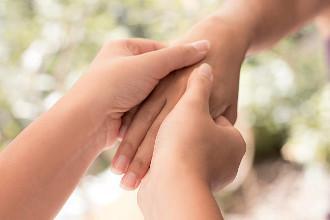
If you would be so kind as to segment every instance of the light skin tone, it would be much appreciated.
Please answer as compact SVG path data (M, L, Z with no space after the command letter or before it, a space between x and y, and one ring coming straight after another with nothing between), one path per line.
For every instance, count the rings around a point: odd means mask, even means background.
M206 219L223 219L222 215L212 194L212 191L222 188L235 177L242 157L245 151L245 143L240 134L225 117L220 116L214 120L209 113L209 100L212 88L213 76L209 65L203 64L193 72L189 79L187 89L182 97L164 121L160 128L156 138L155 149L150 169L147 175L143 180L138 193L138 202L146 220L187 219L193 220Z
M328 9L324 10L322 14L319 14L321 15L317 17L317 23L321 33L324 38L329 38L330 36L330 8L326 8Z
M210 64L214 71L214 83L211 94L210 103L210 112L213 119L223 115L232 123L236 121L239 78L241 65L247 53L252 53L271 46L280 39L322 13L330 6L330 0L228 0L222 8L197 24L182 38L176 44L186 43L200 39L208 39L211 43L212 47L206 58L202 61ZM113 169L118 173L125 173L121 184L130 189L135 189L140 181L149 169L157 132L162 122L181 97L185 90L188 78L195 66L191 66L176 72L163 79L144 103L126 115L125 122L121 128L123 140L117 151L112 164ZM131 178L127 181L127 175L136 176L136 180ZM121 158L119 164L117 158Z
M52 219L60 209L94 159L117 138L123 115L143 101L151 92L161 79L174 70L194 64L205 57L210 45L208 41L201 41L190 44L166 48L162 45L153 41L134 39L106 43L91 65L88 71L62 99L52 108L37 119L13 140L0 154L0 219L4 220L23 219Z

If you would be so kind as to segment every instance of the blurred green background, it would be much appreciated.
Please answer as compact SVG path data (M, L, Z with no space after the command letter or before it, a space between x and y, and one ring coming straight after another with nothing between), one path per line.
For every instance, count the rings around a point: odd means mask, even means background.
M239 106L240 116L237 125L248 143L248 150L236 182L225 191L217 195L218 200L222 205L228 219L276 219L325 219L330 210L330 85L327 77L328 71L325 61L324 43L315 27L311 24L283 40L272 49L247 58L242 70ZM129 37L140 37L166 41L178 39L196 22L221 6L222 1L212 0L58 0L1 0L0 6L0 149L5 147L19 132L40 114L52 106L72 85L86 69L96 53L105 41ZM110 201L111 205L94 205L89 202L81 208L82 200L88 200L88 193L75 192L78 197L71 202L72 206L66 206L58 219L138 219L133 210L129 218L113 214L116 200ZM106 172L113 150L101 155L90 170L88 178L98 177ZM118 203L123 210L138 209L128 202ZM304 207L311 209L309 216L300 212ZM77 190L89 188L83 183ZM133 196L119 192L126 198ZM108 207L104 209L90 207Z

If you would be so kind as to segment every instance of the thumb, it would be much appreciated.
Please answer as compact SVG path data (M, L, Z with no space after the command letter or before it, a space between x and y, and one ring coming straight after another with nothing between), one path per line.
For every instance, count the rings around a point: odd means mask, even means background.
M212 87L213 79L213 75L211 66L208 64L204 63L194 70L189 79L186 91L183 97L183 99L197 104L193 107L199 108L204 111L204 110L208 112L209 110L209 101Z
M139 55L140 60L147 64L149 69L154 71L150 71L153 75L154 78L158 79L162 79L171 72L178 69L192 65L200 61L205 58L210 48L210 43L206 40L201 40L188 44L169 47L157 50Z

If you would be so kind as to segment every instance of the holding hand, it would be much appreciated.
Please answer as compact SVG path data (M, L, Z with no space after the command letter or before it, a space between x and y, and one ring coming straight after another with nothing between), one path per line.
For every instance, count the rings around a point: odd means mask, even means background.
M125 120L123 126L127 131L119 148L115 156L115 159L124 155L129 163L129 167L118 171L125 173L131 177L135 175L138 178L137 183L144 176L149 167L154 147L156 135L161 124L165 118L181 98L186 88L188 79L190 75L197 65L178 70L163 79L157 86L150 96L140 105L136 113L128 115L129 120ZM212 118L216 118L223 114L233 124L236 119L236 115L240 68L245 54L245 43L233 41L238 34L227 27L215 28L216 26L213 21L203 26L199 26L186 38L181 42L190 42L196 39L202 39L206 38L212 42L212 47L203 62L209 63L212 67L214 71L214 84L212 88L210 99L210 111ZM212 29L214 33L207 31ZM125 186L129 188L132 186Z
M167 48L156 42L147 40L132 39L112 42L104 46L93 62L88 73L83 76L68 93L61 99L48 111L43 114L15 138L0 154L0 171L1 175L0 184L0 219L53 219L90 165L104 149L105 146L110 146L118 134L123 114L141 103L150 93L162 78L173 71L193 64L204 58L209 48L208 41L201 41L186 45Z
M135 107L148 97L148 96L161 79L173 71L193 64L199 61L205 57L209 49L209 42L204 40L184 45L166 48L161 44L155 41L140 39L129 39L107 43L101 50L91 65L89 72L81 78L71 92L75 97L79 97L90 100L92 104L94 117L93 120L101 124L97 135L95 144L101 147L110 146L118 136L120 127L122 123L122 115ZM118 163L114 170L121 168L126 157L121 157L116 159Z
M213 76L211 72L211 67L207 64L203 64L199 68L194 70L188 82L187 90L174 108L166 118L162 124L157 135L154 154L152 160L149 172L142 182L139 194L139 203L147 219L157 219L161 216L165 219L219 219L215 217L220 214L210 192L223 187L234 179L237 173L238 168L245 151L245 143L240 134L225 117L221 116L213 120L209 112L209 102L212 86ZM205 206L206 210L200 209L200 212L193 207L201 207ZM209 210L212 206L214 210ZM157 213L157 215L153 216L153 213Z

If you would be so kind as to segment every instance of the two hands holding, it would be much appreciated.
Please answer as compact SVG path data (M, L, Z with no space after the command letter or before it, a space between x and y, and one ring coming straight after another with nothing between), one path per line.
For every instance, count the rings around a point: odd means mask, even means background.
M105 45L92 63L90 69L56 105L21 132L0 154L0 219L48 219L56 215L87 169L100 153L113 143L119 136L123 139L112 161L112 170L123 175L122 186L128 189L135 189L141 184L138 195L138 202L146 219L221 219L221 215L211 192L223 186L234 178L245 150L245 144L238 131L232 126L236 119L240 68L246 54L271 46L289 32L319 14L330 5L329 1L315 0L306 2L301 0L291 1L238 0L226 2L222 8L195 25L181 41L179 46L167 47L153 41L137 39L117 41ZM207 39L208 41L193 42L200 39Z
M77 84L73 91L82 94L78 90L88 89L89 96L98 97L94 107L104 117L99 117L99 124L104 134L98 133L93 142L100 147L110 146L118 136L123 139L113 161L112 169L118 173L125 173L122 180L122 186L127 189L136 189L143 178L139 193L139 203L144 214L152 219L152 212L156 212L159 220L160 210L153 209L158 198L165 202L164 193L168 196L176 190L181 183L186 186L179 192L186 190L187 185L197 181L209 191L218 189L233 180L245 151L245 144L240 134L225 117L221 116L214 118L210 115L209 102L212 91L214 78L211 66L205 63L200 65L193 70L189 78L183 95L174 107L160 124L150 128L150 124L154 119L155 112L142 111L149 108L147 101L155 96L155 87L159 85L160 81L165 80L173 74L181 74L176 71L197 63L206 57L211 45L206 40L172 47L165 47L157 42L139 39L130 39L110 43L104 46L92 64L89 72ZM154 100L162 106L166 105L166 100ZM138 133L142 131L150 131L142 136ZM170 203L173 199L177 194L167 199ZM145 173L149 170L148 174L144 177ZM161 108L155 111L160 112ZM146 116L141 118L141 114Z
M233 127L231 122L209 107L218 88L213 86L216 78L209 64L197 64L208 56L211 50L209 41L205 40L168 47L154 41L141 39L126 39L105 44L92 63L88 71L58 103L23 130L0 154L0 198L9 198L0 200L0 219L48 219L54 217L77 185L80 179L99 154L113 144L117 138L121 137L122 141L112 163L112 169L118 173L123 173L122 186L127 189L134 189L141 185L138 195L138 202L146 219L219 219L221 215L212 195L212 190L218 189L234 179L245 150L245 144L238 131ZM204 209L195 209L201 203Z

